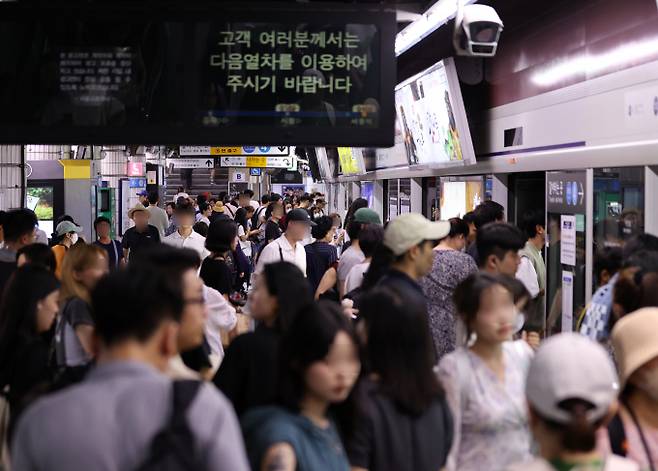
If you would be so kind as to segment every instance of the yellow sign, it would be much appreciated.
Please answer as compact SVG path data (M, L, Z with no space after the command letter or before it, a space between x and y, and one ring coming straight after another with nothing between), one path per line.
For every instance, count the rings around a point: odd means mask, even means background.
M246 159L248 168L252 168L267 167L267 157L247 157Z
M59 160L60 164L64 167L64 179L91 179L91 160Z
M348 147L338 147L338 153L341 167L344 175L350 175L359 173L358 164L352 153L352 149Z
M242 151L242 147L210 147L210 155L224 156L233 155L241 155Z

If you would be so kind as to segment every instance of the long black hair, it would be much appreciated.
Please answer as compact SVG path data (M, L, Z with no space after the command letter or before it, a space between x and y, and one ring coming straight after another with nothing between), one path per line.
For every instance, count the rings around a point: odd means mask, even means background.
M302 272L297 266L289 262L282 261L265 265L263 273L268 292L277 299L277 314L274 327L279 333L284 334L289 328L300 311L314 302L307 281Z
M245 234L249 232L247 217L247 212L245 208L241 207L236 211L236 213L234 219L235 223L242 226L244 230Z
M314 363L325 359L338 333L343 332L349 336L358 352L359 344L352 325L336 303L320 301L319 303L311 304L297 315L289 330L280 343L279 370L279 403L295 413L300 412L300 405L306 391L305 378L306 370ZM347 399L339 404L331 404L329 411L332 417L336 419L339 429L344 439L349 439L354 428L356 418L359 411L357 404L357 382L355 384Z
M347 229L352 221L354 217L354 213L359 209L368 207L368 201L363 198L358 198L354 200L347 211L343 227Z
M14 355L20 346L30 342L38 337L36 320L37 312L37 303L59 288L59 283L54 274L41 265L28 264L14 271L5 288L0 309L0 385L4 386L8 380L8 375L11 371Z
M383 277L390 269L395 257L392 251L382 243L375 249L372 260L367 272L365 273L362 285L362 291L367 291L374 288Z
M443 391L433 370L434 360L434 350L425 312L419 309L415 303L407 304L395 293L382 288L376 288L359 300L361 320L365 321L367 342L366 348L368 364L371 371L379 376L382 391L392 399L401 410L412 415L419 415L426 411L436 399L441 397Z

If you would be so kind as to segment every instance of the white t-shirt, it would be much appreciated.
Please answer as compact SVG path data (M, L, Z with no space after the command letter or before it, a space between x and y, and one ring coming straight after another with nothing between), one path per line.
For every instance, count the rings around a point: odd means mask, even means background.
M529 258L524 256L525 257L521 257L520 263L517 269L516 276L524 285L533 299L539 294L540 290L538 282L537 274Z
M209 252L205 247L205 237L202 236L194 231L187 237L183 238L178 231L176 231L163 239L163 243L179 248L189 248L197 251L202 260L208 256Z
M203 290L203 295L206 302L208 313L208 317L205 329L206 338L212 353L218 356L220 360L224 358L224 352L221 340L220 331L229 332L234 328L237 322L236 310L232 306L219 291L204 285Z
M240 246L243 252L247 257L251 257L252 253L252 245L251 241L248 240L244 241L241 239L239 240ZM240 238L246 235L244 228L241 224L238 224L238 237Z
M361 286L363 282L364 275L369 268L371 262L365 262L356 265L352 267L346 278L345 283L345 293L349 293L351 291Z
M297 241L294 248L291 246L284 234L265 246L260 256L254 273L259 274L263 271L263 267L267 264L282 261L287 261L297 265L306 277L306 252L302 243Z
M344 282L352 268L356 265L361 263L366 259L363 253L360 249L353 246L351 246L341 254L341 257L339 261L337 272L338 278L340 282Z

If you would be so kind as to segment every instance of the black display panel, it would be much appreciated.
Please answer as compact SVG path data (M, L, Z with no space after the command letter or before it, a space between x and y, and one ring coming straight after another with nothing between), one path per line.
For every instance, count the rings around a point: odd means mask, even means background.
M99 3L57 2L55 6L20 2L0 2L0 143L50 143L159 144L254 145L262 144L388 146L393 144L395 61L394 57L395 13L376 7L350 5L280 4L225 4L154 2Z

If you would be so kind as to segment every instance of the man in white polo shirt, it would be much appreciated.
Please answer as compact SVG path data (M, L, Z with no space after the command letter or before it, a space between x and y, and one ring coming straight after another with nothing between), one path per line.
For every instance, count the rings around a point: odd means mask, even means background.
M190 202L185 202L177 205L175 210L174 215L178 224L178 230L163 239L163 243L179 248L187 248L195 250L199 255L202 261L210 253L205 247L205 238L193 230L193 226L195 222L195 212L194 208Z
M306 276L306 252L302 243L308 233L310 226L315 225L311 220L309 214L306 210L298 208L289 212L286 217L287 223L287 227L284 234L267 245L261 253L255 270L255 274L260 274L266 264L282 261L288 261L298 266Z

